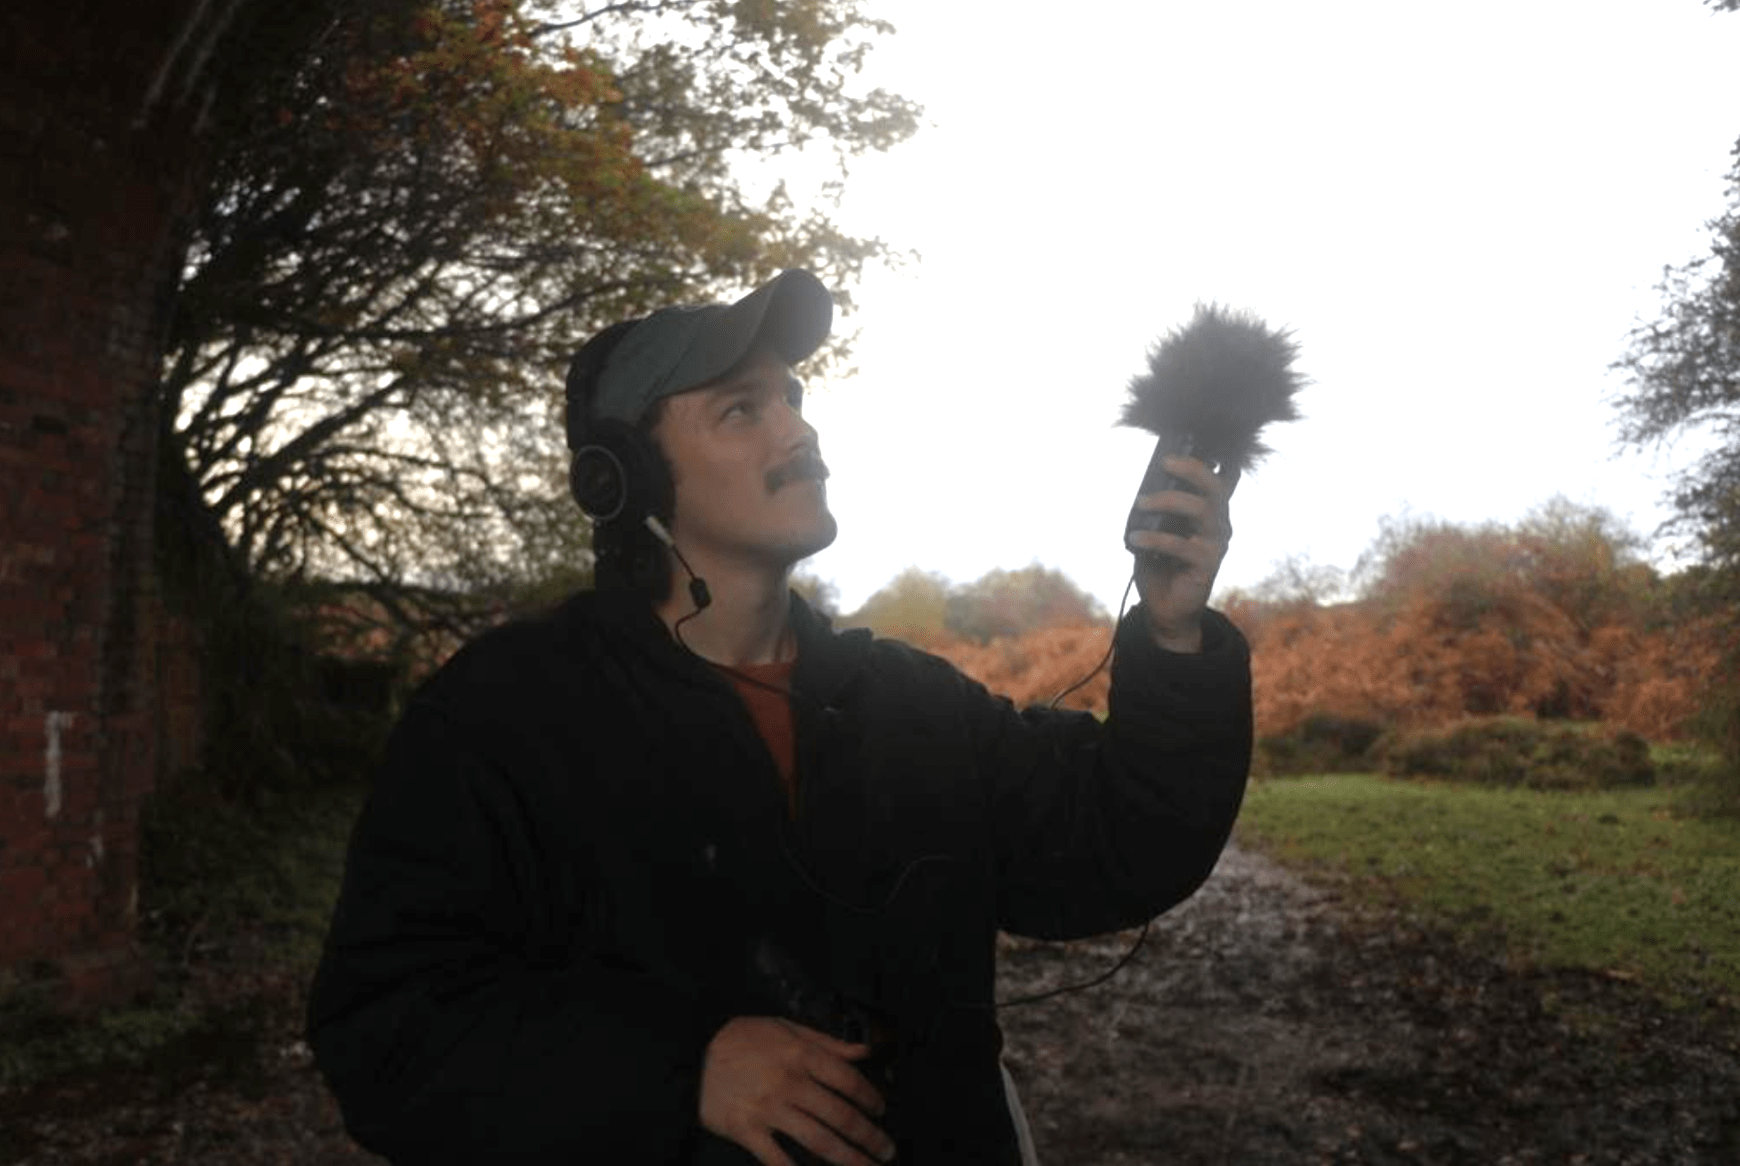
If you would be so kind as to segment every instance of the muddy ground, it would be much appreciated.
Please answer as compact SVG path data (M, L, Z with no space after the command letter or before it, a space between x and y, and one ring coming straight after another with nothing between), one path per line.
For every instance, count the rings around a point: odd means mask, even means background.
M1714 1009L1670 1011L1630 984L1590 975L1523 973L1398 920L1353 922L1334 902L1260 856L1233 849L1198 897L1159 921L1128 968L1102 986L1003 1012L1011 1063L1046 1166L1134 1164L1410 1163L1740 1164L1740 1017ZM0 1162L32 1166L135 1166L142 1163L303 1164L376 1162L347 1142L298 1036L301 983L266 966L241 975L232 967L199 989L229 1006L224 1022L184 1043L149 1067L0 1092ZM1006 999L1092 978L1115 963L1126 944L1112 938L1067 947L1009 943L999 993Z
M1412 1163L1740 1164L1740 1030L1731 1011L1668 1011L1633 985L1587 974L1510 972L1495 958L1393 918L1353 920L1331 900L1263 857L1234 848L1199 895L1159 921L1130 965L1104 986L1003 1013L1011 1070L1019 1082L1042 1161L1067 1166L1127 1164ZM1033 993L1114 964L1126 945L1099 941L1063 949L1028 946L1004 959L1001 997Z

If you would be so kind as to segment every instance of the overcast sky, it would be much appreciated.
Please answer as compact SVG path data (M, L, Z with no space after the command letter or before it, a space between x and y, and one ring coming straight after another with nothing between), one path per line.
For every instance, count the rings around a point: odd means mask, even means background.
M1247 309L1297 333L1307 419L1269 431L1275 454L1239 487L1222 585L1254 584L1286 555L1348 567L1377 532L1380 517L1409 511L1465 522L1514 519L1556 494L1607 507L1646 534L1662 519L1669 471L1691 453L1615 456L1610 369L1635 321L1656 315L1661 267L1705 254L1740 125L1740 15L1715 14L1696 0L1480 0L1434 6L1365 0L1033 4L971 0L879 0L900 31L874 54L874 79L925 104L928 127L892 154L854 164L845 213L849 225L922 253L921 263L858 288L858 375L811 390L842 536L808 567L835 584L848 611L909 564L962 580L1035 561L1062 569L1113 608L1130 571L1120 532L1153 439L1112 425L1150 344L1208 299Z

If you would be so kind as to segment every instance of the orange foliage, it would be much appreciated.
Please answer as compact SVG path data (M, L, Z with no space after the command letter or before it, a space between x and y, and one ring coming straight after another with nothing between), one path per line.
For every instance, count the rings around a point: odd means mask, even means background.
M1710 620L1663 632L1612 624L1585 632L1543 597L1520 591L1494 597L1475 611L1428 597L1414 597L1393 606L1369 601L1328 606L1235 604L1229 613L1252 642L1256 725L1262 737L1290 733L1311 713L1327 713L1399 726L1439 725L1466 716L1507 714L1599 720L1658 741L1679 736L1698 707L1718 664L1722 645Z
M1685 587L1661 579L1635 556L1637 540L1606 512L1555 498L1515 525L1458 526L1433 519L1387 521L1362 569L1361 600L1326 606L1282 577L1280 585L1229 600L1228 612L1252 642L1257 729L1261 736L1289 735L1314 712L1407 728L1437 726L1460 718L1505 715L1604 722L1659 740L1685 733L1717 674L1723 649L1717 619L1687 617L1677 599Z
M1733 647L1725 647L1725 636L1718 621L1707 616L1672 629L1643 632L1609 629L1615 663L1615 683L1604 709L1604 720L1654 740L1670 739L1684 732L1688 718L1701 707L1725 654L1732 657Z
M1658 741L1683 735L1718 666L1723 646L1714 620L1706 619L1664 631L1610 624L1585 633L1546 599L1522 591L1468 610L1420 596L1398 606L1369 601L1331 605L1232 602L1227 612L1251 642L1256 726L1259 737L1292 733L1311 714L1329 714L1401 727L1436 726L1471 716L1506 714L1598 720ZM928 638L922 645L1019 706L1045 702L1093 670L1110 646L1110 625L1077 625L996 638L985 645L953 638ZM1106 713L1109 669L1064 699L1063 706Z
M1106 654L1111 643L1112 629L1109 624L1086 624L1073 626L1041 628L1018 636L1002 636L983 644L957 639L939 640L923 645L993 691L1009 698L1019 707L1049 702L1055 695L1088 675ZM1110 686L1109 666L1061 701L1061 707L1089 710L1104 715Z
M1286 737L1315 715L1400 729L1433 728L1470 717L1515 716L1602 722L1659 742L1686 734L1719 677L1723 659L1740 655L1732 620L1689 614L1685 580L1663 579L1635 556L1637 540L1606 512L1554 498L1516 524L1461 527L1433 519L1386 522L1370 558L1362 561L1359 601L1325 604L1320 597L1342 590L1342 574L1290 562L1275 582L1225 599L1225 610L1251 642L1257 736ZM991 688L1023 705L1045 701L1095 668L1110 642L1109 624L1034 630L978 644L951 638L941 628L921 641ZM1110 679L1103 673L1066 701L1069 706L1105 711ZM930 609L946 609L940 578L931 581Z
M1363 612L1353 605L1320 606L1299 604L1270 609L1258 604L1234 604L1227 613L1252 642L1253 692L1258 735L1275 735L1293 730L1312 712L1387 720L1392 710L1414 706L1426 695L1414 689L1394 663L1387 637L1374 636Z

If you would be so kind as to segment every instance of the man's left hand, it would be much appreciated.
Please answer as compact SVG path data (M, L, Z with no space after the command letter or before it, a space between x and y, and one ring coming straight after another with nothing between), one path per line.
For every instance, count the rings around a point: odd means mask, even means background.
M1201 618L1232 535L1229 502L1240 476L1236 466L1216 473L1195 457L1173 456L1163 460L1164 468L1200 491L1168 490L1137 497L1135 505L1140 510L1176 514L1188 520L1194 530L1187 536L1151 531L1135 531L1126 538L1135 555L1135 583L1157 642L1164 648L1184 653L1201 650Z

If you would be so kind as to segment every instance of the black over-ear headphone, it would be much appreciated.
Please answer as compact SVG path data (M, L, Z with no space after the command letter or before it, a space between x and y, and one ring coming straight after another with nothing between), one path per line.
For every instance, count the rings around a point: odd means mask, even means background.
M596 523L619 523L626 527L640 527L649 516L669 513L674 501L674 491L665 462L647 435L633 424L614 418L594 418L591 413L599 378L615 347L638 320L628 320L610 326L587 342L571 363L566 380L567 439L571 454L569 481L571 494L584 512Z
M640 526L648 516L669 512L671 488L668 473L648 437L634 426L620 420L605 418L592 421L585 427L580 444L573 451L569 477L571 494L584 512L596 522Z

